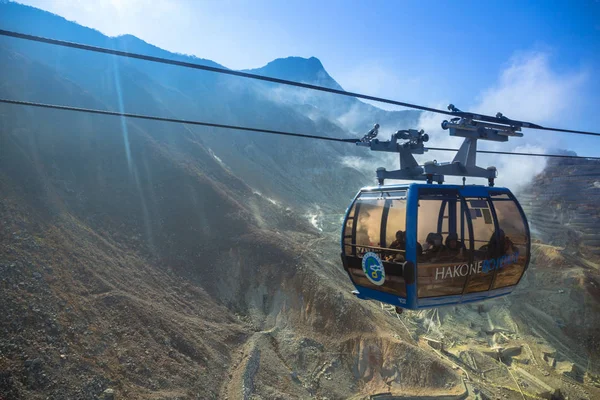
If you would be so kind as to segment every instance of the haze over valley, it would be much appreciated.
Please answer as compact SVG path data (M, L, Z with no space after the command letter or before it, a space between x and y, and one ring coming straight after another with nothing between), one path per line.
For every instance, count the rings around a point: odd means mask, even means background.
M350 281L340 262L339 234L343 213L360 186L374 185L376 167L397 168L397 155L388 157L348 144L1 104L0 115L0 399L245 399L432 398L600 398L600 178L600 162L588 160L565 160L531 164L502 160L511 170L503 177L521 199L533 232L532 265L513 295L479 304L397 314L386 305L354 298ZM362 137L375 123L381 124L383 140L398 129L433 127L428 115L412 110L388 111L352 98L295 89L229 76L2 37L0 41L0 98L256 127L332 137ZM130 35L110 37L46 11L0 0L0 29L24 32L35 35L214 66L216 62L163 50ZM277 59L249 72L342 89L317 58L290 57ZM444 143L443 132L431 130L432 144ZM523 176L511 179L519 165L531 165ZM436 153L423 155L421 162L440 155Z

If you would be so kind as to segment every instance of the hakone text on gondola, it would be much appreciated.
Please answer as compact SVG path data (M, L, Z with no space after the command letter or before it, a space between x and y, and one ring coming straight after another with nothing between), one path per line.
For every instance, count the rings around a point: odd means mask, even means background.
M464 277L468 275L473 275L481 273L488 273L501 268L518 262L519 252L514 253L495 258L483 260L470 264L460 264L452 266L436 268L435 280L443 279L460 277Z

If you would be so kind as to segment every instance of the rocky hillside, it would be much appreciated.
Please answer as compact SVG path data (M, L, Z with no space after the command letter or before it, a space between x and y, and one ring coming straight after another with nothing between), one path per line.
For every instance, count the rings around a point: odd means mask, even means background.
M535 300L536 304L554 318L559 330L572 341L570 347L586 359L591 359L592 364L600 365L600 318L598 313L600 309L600 193L600 162L591 160L554 160L549 162L544 172L536 177L528 189L519 194L536 239L532 249L535 257L535 267L528 275L526 282L533 289L544 289L554 286L557 290Z
M567 202L568 188L553 199L554 217L579 224L565 230L547 218L543 196L556 187L542 182L566 172L549 167L527 193L531 220L537 231L533 263L518 291L511 297L478 305L396 315L378 303L357 301L350 293L351 286L339 263L338 234L312 225L335 227L354 190L373 179L341 164L342 156L360 155L376 166L375 158L351 146L137 121L1 105L0 110L0 370L0 399L164 399L425 398L485 398L562 397L591 399L598 396L598 299L596 295L595 242L583 242L595 230L588 220L597 210L590 199L588 211ZM0 97L264 127L321 135L350 136L374 122L411 125L419 114L384 111L354 100L322 95L311 96L233 78L0 38ZM112 38L33 8L0 0L1 28L214 65L212 61L169 53L131 36ZM317 59L279 59L256 72L333 86L337 85ZM587 197L596 189L579 181Z
M460 392L460 380L453 370L398 334L400 322L388 319L377 306L352 299L346 278L331 255L314 247L322 238L304 217L271 202L226 169L193 132L155 129L148 125L82 116L57 116L52 113L30 110L3 118L0 175L2 235L0 239L1 313L0 394L10 399L108 398L112 390L121 398L262 398L324 396L341 397L389 390ZM55 75L50 84L79 103L95 104L95 99L67 80ZM43 67L34 63L24 73L33 76L45 72ZM405 368L405 356L427 369ZM122 146L125 132L129 147Z
M372 128L375 122L380 124L383 132L391 132L408 127L417 127L421 112L413 110L391 111L383 110L354 98L293 88L283 88L279 85L262 83L257 86L262 88L264 95L278 102L289 105L310 118L319 121L332 121L357 135L361 135ZM314 57L303 59L299 57L290 57L275 60L261 68L246 70L256 74L270 76L342 90L341 86L328 74L319 60Z
M458 394L465 392L457 371L414 342L398 319L392 319L376 304L360 302L351 296L349 283L338 263L336 242L319 234L304 215L315 203L342 212L351 192L367 178L336 164L341 149L304 141L265 140L240 134L17 107L2 106L0 137L0 363L0 399L159 399L352 397L388 392ZM345 135L345 131L333 121L315 122L290 106L273 102L258 89L214 76L199 76L182 71L4 39L0 40L0 95L4 97L169 116L203 118L310 133ZM164 52L131 37L111 39L39 10L2 1L0 17L4 29L21 28L39 34L157 54Z
M600 256L600 207L600 161L563 160L550 160L544 172L537 177L528 190L521 194L522 202L529 216L530 222L533 228L544 242L558 246L566 246L569 253L585 255L589 260Z
M271 99L265 94L262 86L252 81L210 73L44 45L2 37L0 43L3 59L2 70L2 96L25 100L66 104L186 119L191 119L268 128L329 136L349 136L348 132L335 121L324 118L313 120L291 105ZM365 154L351 145L324 142L316 145L310 141L304 140L192 127L139 124L145 128L164 132L164 137L185 132L203 133L202 141L225 165L257 191L275 200L282 200L291 205L306 208L307 204L315 203L343 207L360 182L374 179L349 168L336 168L334 173L330 166L340 167L342 154ZM171 53L155 47L132 36L109 38L97 32L42 11L12 3L1 3L0 24L3 28L107 47L217 66L214 62ZM71 93L54 86L41 85L49 76L62 78L88 96L87 102L70 97ZM53 118L68 121L69 116L55 114ZM339 179L350 185L338 185ZM301 59L298 67L309 60Z

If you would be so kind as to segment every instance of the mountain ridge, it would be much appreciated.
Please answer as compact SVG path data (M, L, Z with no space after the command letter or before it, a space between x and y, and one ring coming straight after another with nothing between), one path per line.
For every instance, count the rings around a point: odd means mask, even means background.
M252 69L244 69L243 71L260 75L276 77L284 79L317 85L339 90L344 90L328 73L319 59L315 57L306 58L293 56L282 58L278 58L268 63L263 67Z
M0 19L3 29L16 31L34 35L51 37L60 40L76 42L103 47L107 45L120 50L136 52L142 49L144 54L159 56L169 56L206 65L230 69L225 66L214 61L191 54L174 52L154 45L134 35L127 33L114 36L108 36L97 30L67 19L59 15L34 7L5 0L0 5L4 7L3 14ZM300 73L299 78L304 82L316 83L330 80L334 88L342 90L341 86L329 75L319 59L315 57L306 58L295 56L290 56L283 58L278 58L259 68L240 70L260 74L266 71L278 70L283 67L288 70L283 75L290 76L290 72L297 71L309 72L317 76L308 77ZM31 23L23 25L15 22L27 20ZM284 61L293 61L297 62L294 66ZM16 29L27 27L26 31ZM323 74L323 78L318 76Z
M49 12L12 2L1 3L0 25L3 29L19 31L41 36L134 52L222 68L226 67L214 61L195 56L171 52L151 44L131 34L126 34L110 37L92 28L86 27ZM285 88L284 92L280 92L276 100L286 102L313 119L315 111L313 104L320 110L318 114L340 125L343 129L359 134L366 132L376 123L380 123L383 128L392 131L416 126L421 112L415 110L387 111L353 98L324 93L310 93L306 91L296 91L292 88ZM285 58L278 58L259 68L244 70L283 79L298 80L312 84L335 88L339 90L344 90L328 73L318 58L314 57L306 58L292 56ZM23 41L18 47L39 51L38 60L42 61L51 52L55 51L65 54L70 54L68 49L51 50L36 43L27 43ZM212 73L203 73L199 71L190 71L196 76L217 81L231 81ZM144 70L164 73L164 69L148 62ZM85 55L90 61L100 59L94 55ZM261 85L256 82L245 81L247 85ZM6 42L21 40L2 38ZM172 80L169 85L177 85ZM179 72L180 76L188 72ZM269 89L275 87L267 85ZM308 109L302 109L308 105Z
M0 144L0 310L0 367L0 395L13 399L102 398L105 390L114 389L121 398L250 398L248 393L266 398L322 396L348 397L363 392L386 391L388 381L415 393L424 388L440 391L460 390L457 373L414 344L407 334L391 335L400 322L386 317L375 304L363 304L351 295L349 283L342 269L328 257L339 251L309 223L305 212L313 207L320 213L341 214L353 191L369 178L337 164L343 155L359 150L334 144L184 126L2 105ZM2 97L151 114L195 118L334 136L350 135L333 120L312 120L295 106L271 100L262 85L228 77L5 38L0 38L0 93ZM423 373L401 372L394 355L403 348L431 368ZM44 35L56 31L67 40L72 23L41 13L49 22L33 33ZM385 349L374 369L354 368L358 354L377 351ZM124 38L122 46L144 46L133 38ZM99 37L96 42L110 47L112 39ZM11 16L0 7L2 26ZM327 372L314 373L333 361ZM340 352L348 356L331 358Z
M196 62L207 65L223 68L225 67L211 60L201 58L196 56L171 52L149 43L142 39L130 34L124 34L110 37L95 29L82 25L56 14L32 6L24 5L10 1L0 3L3 12L0 16L0 25L5 29L40 36L51 37L55 39L82 43L95 46L113 48L120 50L136 52L142 50L147 54L160 57L173 56L177 59Z
M551 385L570 398L600 397L594 385L597 355L586 356L585 351L593 351L597 292L586 276L597 276L558 234L547 243L534 243L531 267L512 296L478 305L409 312L400 316L379 303L359 301L339 261L339 226L346 207L358 188L375 180L343 164L346 157L358 155L375 169L380 160L351 145L30 108L2 104L0 110L0 316L0 384L0 397L19 399L109 398L112 389L118 399L147 399L368 398L374 395L475 397L521 399L524 394L549 398L537 386ZM408 111L387 112L350 98L278 87L271 84L9 39L0 37L0 93L3 97L220 122L339 137L354 137L369 123L410 126L421 114ZM144 43L125 37L119 46L144 47ZM554 184L549 175L540 186L545 196ZM311 217L332 227L319 231ZM589 210L577 216L587 219L594 206L590 195ZM546 223L544 212L532 219ZM534 378L519 374L516 364ZM0 4L0 22L7 15ZM111 47L110 38L99 38ZM590 192L596 190L579 181Z

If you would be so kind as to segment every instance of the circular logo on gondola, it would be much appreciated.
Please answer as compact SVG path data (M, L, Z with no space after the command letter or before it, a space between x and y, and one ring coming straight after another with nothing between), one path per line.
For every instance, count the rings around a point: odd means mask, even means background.
M365 274L369 281L378 286L383 285L385 278L385 273L383 265L381 260L377 254L372 252L367 252L364 256L362 262L362 268Z

